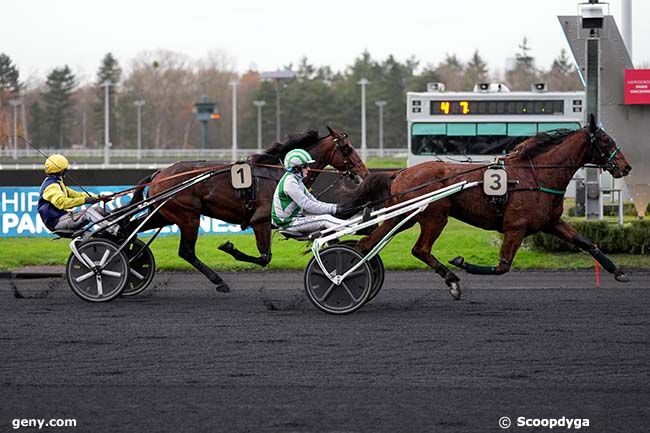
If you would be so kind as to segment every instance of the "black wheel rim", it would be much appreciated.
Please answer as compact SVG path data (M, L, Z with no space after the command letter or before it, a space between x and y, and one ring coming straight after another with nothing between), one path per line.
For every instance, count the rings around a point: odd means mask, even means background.
M121 294L123 296L134 296L144 291L150 284L153 279L155 272L155 260L152 252L146 244L137 238L128 244L124 251L129 261L129 275L127 283Z
M367 302L375 298L380 291L383 286L384 281L385 277L385 270L382 259L378 253L376 256L371 259L368 263L372 274L372 287ZM343 245L354 249L357 243L357 240L346 240L334 245Z
M371 270L372 276L372 286L370 294L366 302L368 302L375 298L382 288L383 286L385 275L385 269L381 258L378 253L376 256L371 259L368 263Z
M305 284L310 300L319 308L324 311L335 314L343 314L351 312L361 307L368 297L372 283L371 271L366 262L351 274L339 285L333 284L322 270L314 258L310 262L306 271ZM326 269L331 272L335 271L337 275L342 275L363 259L361 255L349 247L341 246L337 246L326 249L321 255L321 259Z

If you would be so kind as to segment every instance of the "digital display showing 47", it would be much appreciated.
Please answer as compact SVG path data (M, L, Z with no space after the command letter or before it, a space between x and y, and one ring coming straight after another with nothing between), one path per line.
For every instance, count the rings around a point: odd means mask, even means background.
M514 100L510 101L498 100L482 100L478 101L474 100L457 100L453 101L431 101L430 111L431 115L545 115L564 114L564 100L545 100L541 101L537 100Z

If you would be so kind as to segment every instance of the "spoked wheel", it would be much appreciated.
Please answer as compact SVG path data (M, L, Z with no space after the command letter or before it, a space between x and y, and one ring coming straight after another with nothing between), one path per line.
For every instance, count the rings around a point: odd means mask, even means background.
M127 283L121 294L123 296L134 296L144 291L151 283L155 274L155 260L153 254L150 249L145 243L138 239L135 239L127 245L123 251L126 255L129 261L129 275Z
M383 285L385 277L385 270L383 262L379 254L378 254L368 262L372 275L372 285L371 292L366 302L368 302L376 297L380 291ZM354 248L357 242L356 240L346 240L339 243L338 245L343 245L348 246Z
M310 260L305 272L305 290L311 302L322 311L332 314L347 314L356 311L366 302L370 294L372 286L372 274L368 263L364 263L338 285L329 280L318 264L315 257ZM362 256L351 247L338 244L325 249L320 256L326 270L333 276L345 274L351 268L362 260Z
M93 302L107 302L120 295L128 280L128 260L122 252L117 253L118 246L108 240L100 239L94 239L80 244L77 248L80 255L83 259L83 262L72 253L69 258L66 267L66 276L71 289L78 296L86 301Z

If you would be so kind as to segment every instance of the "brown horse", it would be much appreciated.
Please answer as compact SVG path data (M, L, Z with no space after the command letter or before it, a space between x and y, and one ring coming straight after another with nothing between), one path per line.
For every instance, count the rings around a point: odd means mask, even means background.
M419 222L421 231L411 253L429 266L444 279L455 299L460 299L460 279L431 254L432 246L446 225L449 216L487 230L496 230L504 234L499 263L496 267L479 266L467 263L460 256L449 262L473 274L502 274L509 271L515 255L525 237L540 231L551 234L573 244L592 255L605 269L615 275L616 280L624 282L629 281L624 273L593 244L562 219L564 191L578 168L590 163L604 168L617 178L627 175L631 168L613 139L596 125L592 114L587 126L577 131L564 130L551 133L541 133L519 144L512 153L502 159L508 178L519 182L509 188L505 203L494 204L480 187L468 189L433 203L404 226L402 230ZM469 164L426 162L395 173L371 174L343 205L348 208L357 206L379 197L388 206L460 181L481 181L486 167ZM393 228L398 221L394 219L385 222L356 245L361 252L367 252Z
M306 149L315 161L310 168L315 169L304 181L309 188L319 174L319 170L331 165L344 175L367 176L369 172L349 141L347 133L328 127L328 136L320 137L315 129L303 134L291 136L283 143L277 143L263 153L252 155L250 159L254 181L251 191L240 193L232 187L229 169L175 195L140 231L176 224L180 230L179 256L203 273L215 285L218 291L226 292L230 289L220 276L197 258L195 251L201 214L230 223L239 224L244 228L252 226L255 236L259 257L250 256L240 251L229 241L218 247L238 260L265 266L271 261L271 209L274 190L283 173L282 161L288 151L298 148ZM147 177L140 183L151 183L148 194L152 196L194 176L203 168L216 167L218 162L178 162ZM129 223L125 231L130 234L140 222L136 220ZM142 201L143 193L140 188L130 203ZM176 176L187 171L187 176Z

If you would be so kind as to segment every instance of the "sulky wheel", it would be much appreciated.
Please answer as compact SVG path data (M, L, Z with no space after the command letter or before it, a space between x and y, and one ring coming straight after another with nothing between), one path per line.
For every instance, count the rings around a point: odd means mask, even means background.
M368 262L372 275L372 285L371 292L366 302L368 302L376 297L380 291L383 285L385 276L385 270L383 262L379 254L378 254ZM343 245L348 246L354 248L357 243L357 240L346 240L339 243L338 245Z
M379 254L378 254L368 262L372 275L372 285L371 292L366 302L368 302L375 298L380 291L383 285L385 276L385 270L383 262Z
M129 259L129 277L126 285L121 294L123 296L134 296L144 291L149 286L153 279L155 274L155 260L153 254L148 246L143 242L136 238L127 245L123 251Z
M332 314L346 314L356 311L366 302L370 294L372 286L372 274L368 263L364 263L355 271L338 285L329 280L318 264L314 256L308 264L305 273L305 290L312 303L322 311ZM320 255L322 262L331 275L342 275L362 260L362 256L351 247L343 245L334 245L324 250Z
M110 241L102 239L94 239L78 244L77 249L83 261L73 254L69 257L66 267L66 276L71 289L79 297L90 302L107 302L120 295L128 280L128 260L122 252L117 253L119 247Z

